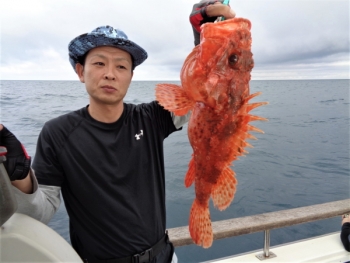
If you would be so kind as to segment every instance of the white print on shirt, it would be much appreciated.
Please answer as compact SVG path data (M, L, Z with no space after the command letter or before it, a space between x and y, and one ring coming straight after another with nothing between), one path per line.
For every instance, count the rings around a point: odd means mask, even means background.
M140 137L143 136L143 130L140 130L140 133L135 135L136 139L136 140L140 140Z

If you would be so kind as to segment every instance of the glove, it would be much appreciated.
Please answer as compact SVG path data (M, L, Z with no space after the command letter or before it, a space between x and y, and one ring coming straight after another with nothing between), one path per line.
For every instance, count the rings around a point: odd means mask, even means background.
M3 126L3 128L0 132L0 146L6 147L7 151L6 157L6 161L3 163L5 168L6 169L11 181L17 180L21 180L27 177L30 169L31 161L31 157L27 153L24 147L20 142L7 128Z

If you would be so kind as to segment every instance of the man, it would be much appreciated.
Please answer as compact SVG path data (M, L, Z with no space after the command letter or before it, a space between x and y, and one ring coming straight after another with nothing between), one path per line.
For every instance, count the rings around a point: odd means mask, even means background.
M18 202L18 212L29 215L45 223L49 221L60 205L60 191L64 199L70 222L70 234L72 246L85 262L125 263L130 262L171 262L174 249L165 232L165 189L163 147L163 140L174 131L179 130L189 117L177 117L165 110L156 102L138 105L127 104L123 102L133 76L133 70L147 58L146 51L128 38L123 31L106 26L94 29L91 33L81 35L72 40L69 45L69 60L81 82L85 84L90 100L89 106L49 121L44 126L39 136L32 170L30 169L31 159L21 144L9 130L0 125L0 145L7 148L7 160L4 164L14 187L14 191ZM199 29L199 25L208 21L199 16L223 16L228 19L234 17L234 11L218 2L201 1L190 16L197 16L197 20L191 20L191 25Z
M12 182L19 207L18 212L29 215L45 223L49 221L60 205L60 193L61 191L69 217L71 244L85 262L104 262L113 263L136 262L171 262L174 249L165 232L166 225L164 164L163 155L163 140L173 132L179 130L187 120L187 116L180 118L165 110L156 102L137 105L127 104L123 101L132 79L134 69L148 57L146 51L128 38L123 31L107 26L102 26L87 34L80 35L69 43L69 59L81 82L85 84L89 97L89 106L51 120L45 124L39 136L34 162L30 170L31 160L20 143L10 131L1 125L0 145L5 146L8 152L5 166Z
M345 214L343 215L342 216L342 222L341 233L340 235L341 241L346 251L350 252L350 214Z
M200 33L201 29L200 28L202 24L209 22L213 22L219 17L223 17L226 19L235 18L235 12L227 5L223 4L224 0L203 0L198 3L194 4L192 11L190 15L190 22L192 26L194 37L194 44L197 45L200 43Z

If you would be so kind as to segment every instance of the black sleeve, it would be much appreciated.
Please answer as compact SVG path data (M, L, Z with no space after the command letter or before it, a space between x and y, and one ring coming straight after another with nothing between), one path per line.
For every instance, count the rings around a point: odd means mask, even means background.
M39 136L37 144L35 157L32 166L35 171L36 176L39 184L48 185L61 186L63 182L63 170L57 159L57 154L58 156L57 150L55 146L55 142L52 138L50 133L50 129L45 125L42 130Z
M173 122L172 117L170 112L162 107L157 101L154 101L150 103L144 105L148 107L143 108L149 113L155 121L155 124L157 127L161 132L164 138L168 137L171 133L177 130Z

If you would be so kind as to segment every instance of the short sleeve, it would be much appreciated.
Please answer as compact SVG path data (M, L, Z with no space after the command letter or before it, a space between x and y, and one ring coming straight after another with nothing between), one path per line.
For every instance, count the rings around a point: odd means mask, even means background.
M57 141L54 137L54 133L52 133L50 128L48 124L45 124L38 138L35 157L32 166L35 171L36 176L39 184L46 185L61 186L64 179L64 175L63 170L58 160L58 153L60 146Z

